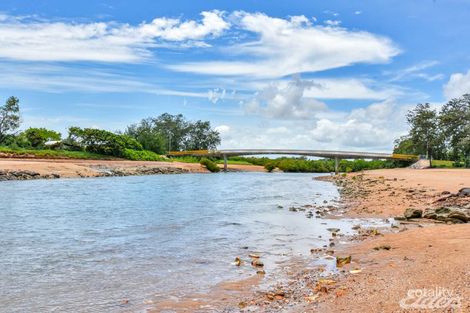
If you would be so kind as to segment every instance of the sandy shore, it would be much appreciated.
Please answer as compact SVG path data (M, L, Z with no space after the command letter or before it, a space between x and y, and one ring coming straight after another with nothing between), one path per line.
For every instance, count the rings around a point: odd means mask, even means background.
M312 253L313 258L331 258L351 256L351 263L331 272L321 265L315 268L306 267L304 262L294 260L286 270L288 281L272 282L272 286L266 289L257 287L258 279L227 284L237 288L227 288L223 285L215 287L210 294L200 295L176 302L170 301L156 304L155 312L240 312L412 312L470 312L470 270L468 263L470 256L470 224L450 225L424 220L396 222L392 228L369 231L365 228L360 228L357 235L333 240L347 242ZM470 170L450 170L436 169L428 170L392 169L349 174L345 177L339 176L349 193L343 195L343 207L337 213L350 217L373 217L388 218L402 215L407 207L425 208L433 205L444 194L455 193L464 187L470 187ZM441 292L440 302L436 302L429 296L422 297L424 307L419 310L415 306L418 301L409 295ZM440 304L446 306L447 300L456 302L457 306L434 309ZM470 196L463 200L470 202Z
M346 215L354 217L393 217L402 215L405 209L410 207L420 209L424 209L428 207L444 193L448 192L455 193L462 188L466 187L470 187L470 170L466 169L438 169L416 170L404 168L397 169L374 170L361 173L352 173L346 176L344 180L348 183L346 192L342 194L343 200L347 207L347 211ZM339 179L343 179L340 175Z
M336 289L341 287L341 292L328 293L316 308L320 312L395 312L405 311L400 305L400 300L407 298L408 291L413 289L428 290L447 290L460 300L460 306L454 310L438 309L437 312L470 312L470 270L468 263L470 256L470 224L452 225L434 225L418 221L418 223L402 226L399 232L376 236L344 248L343 253L353 256L354 266L361 269L360 274L348 275L338 282ZM356 189L362 197L345 196L348 216L373 216L392 217L402 215L405 210L410 207L422 209L439 205L436 200L449 192L454 193L464 187L470 187L470 169L430 169L424 170L395 169L368 171L363 174L357 173L348 175L347 180L356 181ZM434 310L424 308L419 312L430 312ZM390 250L373 248L388 246ZM416 302L409 298L407 303ZM464 201L470 203L468 196ZM409 310L416 311L413 306Z
M117 171L129 174L141 172L144 169L152 173L151 169L165 171L169 169L177 169L181 171L193 173L205 173L209 172L202 166L196 163L168 162L137 161L115 160L83 160L61 159L0 159L0 170L11 171L31 171L43 176L55 174L63 178L88 177L94 177L103 176L103 173L111 171ZM264 171L264 168L259 166L239 165L229 165L229 170L236 171Z

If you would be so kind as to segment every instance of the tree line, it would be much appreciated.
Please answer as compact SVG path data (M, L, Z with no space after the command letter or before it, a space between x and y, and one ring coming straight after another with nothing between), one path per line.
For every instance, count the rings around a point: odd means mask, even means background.
M142 120L138 123L130 125L123 131L112 132L105 130L90 128L70 127L65 138L58 132L44 128L29 128L23 131L18 131L21 125L19 98L10 97L0 109L0 146L6 146L11 148L36 149L53 148L57 149L86 151L101 154L132 159L154 159L158 155L164 154L170 151L214 149L221 143L220 135L211 125L209 121L189 121L182 114L173 115L165 113L155 118L151 117Z
M444 104L440 110L434 109L429 103L419 104L407 113L406 118L410 128L408 134L399 138L395 142L395 146L394 153L414 154L426 156L429 160L436 159L453 161L458 165L470 167L470 94L466 94L461 97L453 99Z

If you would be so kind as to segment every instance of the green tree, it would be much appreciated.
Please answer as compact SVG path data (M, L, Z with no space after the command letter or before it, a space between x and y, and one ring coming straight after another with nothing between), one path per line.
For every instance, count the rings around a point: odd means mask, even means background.
M20 116L19 99L12 96L7 99L6 104L0 107L0 144L2 144L10 134L14 132L19 128L20 124Z
M71 127L69 130L69 136L66 144L76 147L79 147L84 150L95 153L116 156L122 156L126 149L137 150L143 150L142 145L135 139L127 135L117 134L104 130L88 128L82 129L78 127Z
M441 129L448 147L450 159L457 161L470 156L470 94L466 94L461 97L451 100L442 107L439 117L439 125Z
M168 149L166 150L177 151L184 150L184 142L188 132L189 128L189 123L182 114L172 115L168 113L164 113L156 118L151 119L154 125L155 130L164 135L167 140L168 144Z
M408 135L399 138L395 140L395 145L393 153L396 154L421 154L415 148L414 142L412 140Z
M206 121L201 121L191 122L185 119L182 114L174 115L165 113L155 118L148 118L141 121L140 123L129 126L125 133L134 138L146 149L162 154L167 151L197 150L214 149L221 141L219 133L211 128L210 122Z
M58 132L44 128L28 128L24 133L25 136L30 143L32 147L36 148L41 147L43 147L46 142L51 140L56 141L61 140L61 134Z
M217 131L212 129L209 121L203 121L199 120L189 125L187 134L185 139L184 146L184 150L202 150L215 149L217 145L221 143L220 135Z
M432 159L434 158L445 157L445 149L442 135L439 128L438 114L435 110L431 109L429 103L424 104L418 104L414 109L409 111L406 116L408 124L410 125L409 139L413 142L413 149L420 154L425 154L427 158Z
M164 134L155 125L152 118L146 118L148 119L143 119L140 123L131 125L126 128L125 134L134 138L142 145L145 150L149 150L159 154L164 154L168 148L167 141Z

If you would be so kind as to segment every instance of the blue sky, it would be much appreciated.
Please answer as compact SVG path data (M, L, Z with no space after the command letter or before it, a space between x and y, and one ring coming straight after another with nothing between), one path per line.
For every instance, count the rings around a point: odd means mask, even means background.
M24 126L44 126L64 132L70 126L97 127L113 130L121 130L145 117L158 115L164 112L182 113L190 119L208 119L222 134L224 148L296 148L389 151L395 138L406 132L404 113L417 102L429 102L438 107L449 99L470 91L470 41L466 40L470 31L470 1L461 0L371 1L122 1L17 1L3 0L0 5L0 99L13 95L21 98Z

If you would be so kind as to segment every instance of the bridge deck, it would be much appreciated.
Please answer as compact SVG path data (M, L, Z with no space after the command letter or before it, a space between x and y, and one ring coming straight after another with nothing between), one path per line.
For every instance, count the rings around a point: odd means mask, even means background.
M401 159L406 160L417 159L417 156L413 155L403 155L383 153L364 152L346 151L316 150L306 150L284 149L225 149L221 150L207 150L185 151L180 151L170 152L168 156L216 156L221 157L247 155L288 155L311 156L337 159L335 158L346 159Z

